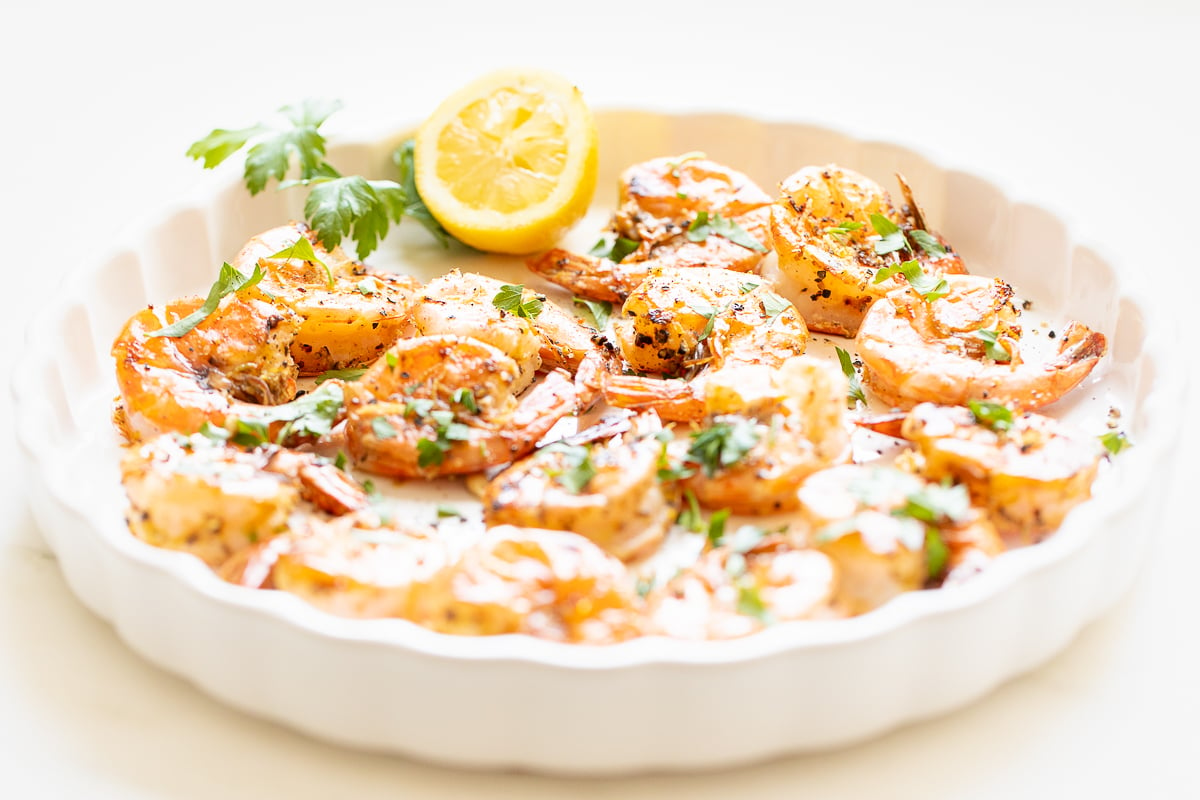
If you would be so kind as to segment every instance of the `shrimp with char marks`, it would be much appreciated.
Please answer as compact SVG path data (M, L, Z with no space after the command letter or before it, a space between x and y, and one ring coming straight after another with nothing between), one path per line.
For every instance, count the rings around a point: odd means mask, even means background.
M634 409L654 409L665 419L677 421L695 420L704 415L706 385L723 370L746 365L778 366L791 357L804 354L808 343L808 328L792 304L772 291L762 279L721 269L701 268L656 268L626 300L612 330L625 364L609 363L594 372L606 401L615 406ZM625 374L623 366L639 372L678 376L684 380Z
M928 301L910 289L897 289L875 303L865 317L855 340L862 363L864 383L886 403L904 410L923 402L965 406L969 400L986 400L1025 410L1034 410L1057 400L1087 378L1106 351L1106 337L1078 322L1070 322L1059 335L1057 352L1044 361L1025 361L1021 354L1021 331L1012 286L997 278L946 275L946 295Z
M921 403L907 413L881 416L859 421L863 427L913 442L918 450L909 461L916 472L930 481L952 480L966 485L975 504L986 509L1001 535L1017 544L1030 544L1061 525L1069 510L1088 499L1104 450L1097 438L1080 434L1054 419L1030 412L1016 414L993 403L973 403L967 408Z
M852 170L834 165L804 167L781 182L781 195L771 212L772 235L781 276L780 291L794 301L812 330L853 337L870 305L906 279L897 274L878 284L874 280L878 270L897 263L900 252L917 259L928 273L937 275L966 273L966 267L941 236L925 230L925 220L904 177L897 175L908 203L901 211L894 208L887 192L875 182ZM879 228L892 233L882 241Z
M664 157L633 165L622 173L619 186L619 205L611 225L619 243L623 241L636 248L615 259L553 249L526 262L533 272L588 299L621 302L656 267L717 267L746 273L757 268L770 248L769 222L771 198L746 175L694 153L678 157Z
M441 335L401 339L358 380L345 385L347 412L346 434L349 450L357 466L375 473L401 478L426 478L473 473L516 460L530 452L559 419L577 410L577 395L571 379L561 371L551 371L518 400L514 391L520 372L517 363L497 348L469 337Z

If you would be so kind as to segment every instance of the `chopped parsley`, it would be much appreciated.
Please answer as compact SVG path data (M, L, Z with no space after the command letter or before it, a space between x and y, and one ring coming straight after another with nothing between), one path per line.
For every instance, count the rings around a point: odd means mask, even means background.
M704 243L709 235L718 235L740 246L762 253L768 252L767 248L742 227L732 220L724 218L719 214L714 214L710 217L708 211L700 211L687 229L687 237L690 241Z
M305 262L319 264L324 270L326 275L328 288L333 289L335 285L335 280L332 271L328 265L318 257L310 241L305 235L301 234L294 244L267 257L271 259L282 259L289 261L294 258L298 258Z
M853 409L858 401L866 404L867 400L859 377L849 353L841 347L835 347L841 369L848 381L847 405Z
M1008 350L998 342L999 335L999 331L993 330L980 329L975 331L975 335L985 343L985 353L987 357L998 363L1005 363L1010 362L1012 357Z
M523 301L524 284L512 285L504 284L493 298L492 303L494 307L522 318L534 319L542 312L545 298L541 297L535 297L527 301Z
M1124 432L1115 430L1104 433L1098 437L1101 443L1110 455L1116 455L1133 445Z
M472 390L467 388L459 388L452 394L452 401L463 406L470 414L477 414L479 410Z
M384 440L394 438L399 434L394 426L383 416L373 417L371 424L372 431L375 437L380 440Z
M589 255L600 258L604 258L618 263L639 248L640 241L619 236L610 244L604 239L600 239L589 251Z
M705 522L697 498L691 490L685 490L684 495L686 505L680 512L676 520L677 524L690 532L696 533L705 532Z
M945 279L925 273L916 260L909 260L896 265L881 268L876 273L872 283L878 284L898 273L902 274L908 281L910 285L923 299L928 302L938 299L949 293L949 285Z
M159 337L177 338L184 336L216 311L222 299L230 294L244 290L257 284L264 277L260 267L256 264L251 275L247 277L227 263L223 263L217 279L210 288L208 295L199 309L173 323L148 334L150 338Z
M430 410L433 401L410 400L406 406L405 413L409 413L410 405L417 416L433 421L436 439L419 438L417 442L418 456L418 466L423 468L442 464L454 442L466 441L470 440L470 429L467 425L455 421L453 412L446 410Z
M707 429L691 434L691 443L687 452L687 459L702 466L706 476L712 477L720 470L738 462L760 441L754 422L746 419L736 418L729 422L717 422Z
M715 546L724 539L725 533L725 525L732 511L728 508L724 508L713 512L710 516L707 527L706 536L709 543Z
M563 442L555 442L541 449L538 454L558 453L562 455L566 466L562 469L546 470L556 482L573 494L579 494L584 490L596 474L596 470L591 458L591 447L584 445L574 445Z
M612 309L612 304L608 301L596 301L576 296L573 299L574 304L583 308L590 316L592 320L593 326L597 331L603 330L607 325L611 317Z
M1010 430L1015 420L1013 411L1002 404L990 401L968 400L968 408L977 423L994 431L999 432Z
M833 236L844 237L855 231L862 229L864 227L864 223L849 220L837 225L826 227L825 232Z
M316 377L315 382L319 385L329 380L355 381L362 377L367 370L365 367L350 368L327 370Z

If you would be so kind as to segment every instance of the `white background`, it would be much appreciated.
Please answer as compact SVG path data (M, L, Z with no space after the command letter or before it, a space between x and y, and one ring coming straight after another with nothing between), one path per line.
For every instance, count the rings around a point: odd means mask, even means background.
M1072 3L862 2L604 3L309 3L203 2L176 4L116 1L9 6L0 47L0 217L5 243L1 358L8 376L27 321L64 276L128 225L195 183L199 169L182 151L212 127L248 125L279 105L309 96L341 97L343 126L418 122L451 89L500 65L529 64L555 69L576 81L592 105L736 111L825 123L916 146L939 162L998 176L1022 196L1067 212L1080 235L1161 290L1160 310L1183 320L1176 367L1200 378L1191 331L1200 258L1197 218L1200 4L1183 0ZM1199 531L1186 464L1200 445L1192 400L1175 462L1159 467L1173 494L1160 523L1128 533L1155 539L1130 595L1053 661L967 709L841 752L788 759L719 774L584 781L469 773L336 749L234 712L143 662L69 594L24 505L24 478L7 425L3 428L0 557L0 794L17 798L504 797L946 797L1200 797ZM0 417L12 418L7 392L0 394Z

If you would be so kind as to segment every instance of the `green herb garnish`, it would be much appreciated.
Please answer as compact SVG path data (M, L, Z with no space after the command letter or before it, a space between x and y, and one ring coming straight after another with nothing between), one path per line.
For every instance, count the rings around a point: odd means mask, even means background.
M694 242L706 242L708 235L718 235L734 243L757 252L765 253L769 250L748 232L732 220L724 218L719 214L714 214L710 217L707 211L701 211L688 227L687 232L687 238Z
M372 431L375 437L380 440L395 438L398 434L397 430L385 417L377 416L372 419L371 425Z
M454 391L452 398L453 402L463 406L470 414L477 414L479 410L472 389L461 388Z
M148 334L149 337L165 337L176 338L184 336L217 310L222 299L230 294L252 287L262 280L263 274L257 263L250 277L246 276L227 263L223 263L216 281L211 287L205 300L199 309L173 323Z
M858 374L849 353L842 348L834 346L841 369L848 381L848 389L847 402L849 407L853 408L858 401L866 404L867 400Z
M319 386L326 381L335 379L346 381L353 381L357 380L363 376L368 369L364 367L357 367L353 368L349 368L330 370L323 372L314 379Z
M903 274L912 288L927 302L939 299L949 293L949 285L945 279L925 273L916 260L908 260L897 265L881 268L876 273L872 283L878 284L898 273Z
M983 329L975 331L975 335L985 343L985 353L987 357L998 363L1005 363L1010 362L1012 357L1008 350L998 342L999 332L995 330L990 330Z
M544 298L536 297L523 302L524 284L512 285L504 284L493 298L492 303L496 308L523 318L534 319L541 313L544 303Z
M640 241L619 236L610 244L604 239L600 239L589 251L589 255L600 258L604 258L618 263L639 248Z
M585 445L573 445L562 442L555 442L541 449L538 453L558 453L562 455L565 463L564 469L546 470L555 481L573 494L578 494L584 490L596 474L596 470L591 458L591 448Z
M328 288L333 289L335 285L335 280L332 271L328 265L318 257L309 239L303 233L290 247L286 247L268 257L270 259L282 259L289 261L293 258L298 258L305 262L318 264L325 270Z
M603 330L607 325L612 313L612 304L608 301L596 301L576 296L572 299L576 306L581 306L590 316L592 320L592 326L598 331Z
M713 477L718 471L739 461L760 441L754 422L739 418L731 422L717 422L707 429L691 434L691 443L687 452L687 459L701 465L707 477Z
M1012 428L1015 420L1013 411L998 402L968 400L968 407L976 422L996 432L1006 431Z
M1100 441L1110 455L1116 455L1133 445L1124 432L1114 430L1104 433L1098 437Z

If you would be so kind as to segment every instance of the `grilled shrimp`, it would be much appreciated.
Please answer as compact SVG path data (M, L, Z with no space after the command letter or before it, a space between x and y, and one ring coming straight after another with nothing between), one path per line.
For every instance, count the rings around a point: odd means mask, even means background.
M366 494L354 481L332 465L312 455L270 447L246 451L195 435L188 437L165 434L126 449L121 464L122 481L130 503L128 522L133 533L151 545L190 552L215 568L241 550L286 532L293 512L302 510L301 500L308 500L319 508L338 515L367 507Z
M436 631L464 635L489 635L524 633L551 640L600 644L624 640L640 634L640 599L632 590L633 583L623 564L583 536L567 532L521 528L505 525L491 528L457 560L436 574L413 595L412 620Z
M298 316L282 303L235 292L222 299L216 310L187 333L178 337L155 335L164 326L175 323L199 309L204 301L197 296L167 303L159 310L149 307L132 315L118 335L112 348L119 391L118 425L127 439L139 439L163 432L196 433L206 422L221 428L234 418L253 418L264 405L276 405L291 400L296 393L298 371L289 349L301 326Z
M837 616L831 605L838 582L837 568L829 557L815 549L798 547L781 535L765 536L747 547L729 543L706 551L695 564L684 569L662 586L653 588L646 597L653 632L684 639L725 639L747 635L776 622Z
M338 616L359 618L410 617L414 589L423 585L452 559L448 548L436 539L433 529L408 522L382 521L375 512L368 510L327 520L311 516L297 518L285 534L255 545L221 567L222 578L246 587L278 589L298 596L315 606Z
M705 385L720 370L755 364L775 366L805 351L808 341L808 328L792 304L770 290L761 279L726 270L707 268L655 268L626 300L612 330L627 367L642 372L691 378L684 381L628 374L610 367L598 378L606 400L617 407L656 409L665 420L693 420L704 414Z
M358 366L372 362L399 337L404 312L419 283L411 277L371 271L367 266L351 259L338 246L329 252L321 245L315 232L302 223L293 223L263 232L249 240L232 263L244 274L250 274L257 264L264 274L257 288L281 301L300 317L300 327L291 343L291 353L302 375L318 375L326 371ZM303 255L313 254L316 260L307 260L300 254L275 258L281 252L291 253L301 238L308 240Z
M759 365L723 370L708 383L706 394L706 418L700 429L692 434L682 462L696 470L680 484L708 508L726 508L737 514L763 514L796 509L798 503L796 489L809 474L850 458L850 435L845 419L846 379L837 369L821 360L799 355L776 367Z
M619 206L610 226L617 237L637 246L635 250L616 260L555 249L527 261L529 269L581 296L592 299L619 302L632 292L654 267L684 267L707 266L745 272L754 271L770 248L770 197L745 175L695 153L673 158L658 158L631 166L619 178Z
M868 307L890 290L904 284L905 278L899 274L876 285L874 278L878 269L898 262L898 252L918 259L927 273L942 275L967 272L961 260L938 235L924 231L924 218L903 178L897 175L909 204L901 211L895 210L886 191L875 182L857 172L833 165L804 167L781 182L781 197L771 210L771 228L780 271L785 279L779 288L793 300L812 330L853 337ZM870 219L874 214L902 231L901 249L881 254L877 252L880 237ZM913 237L924 237L929 249L920 245Z
M859 425L915 443L920 456L912 460L918 473L930 481L952 480L966 485L975 504L986 509L1000 534L1010 541L1027 544L1058 528L1069 511L1090 497L1092 484L1104 451L1096 438L1077 433L1056 420L1034 413L1012 414L1006 409L990 404L975 407L983 418L977 418L970 408L921 403L906 414L897 414L861 421Z
M357 465L371 472L405 478L469 474L512 461L530 452L557 421L576 410L576 391L570 379L561 371L550 372L518 401L513 391L520 372L516 362L497 348L468 337L442 335L400 340L357 381L345 385L348 420L345 428L349 449Z
M960 275L946 277L948 294L929 302L909 289L897 289L875 303L865 317L856 338L865 383L885 402L905 410L921 402L964 405L970 400L988 400L1028 411L1056 401L1086 378L1107 350L1105 336L1073 321L1061 333L1057 354L1043 362L1025 362L1020 353L1021 330L1011 286L999 279Z
M592 444L588 430L573 437L571 442L552 443L500 473L489 484L483 497L484 519L488 525L506 524L557 530L568 530L584 536L611 554L627 562L657 549L676 514L657 478L662 445L653 435L662 428L657 416L651 412L633 420L627 432Z
M584 357L594 349L591 330L552 302L544 301L539 313L531 318L501 310L493 302L505 284L500 280L477 274L453 270L432 280L417 293L403 325L403 334L408 337L441 334L468 336L492 345L516 361L520 370L518 390L529 384L537 371L543 367L576 370ZM525 300L534 299L534 293L526 289L523 296Z
M878 607L900 593L963 579L1004 549L1003 543L987 517L970 503L965 487L934 484L892 466L842 465L811 474L799 489L800 511L812 544L830 557L839 568L840 580L835 604L849 614L857 614Z

